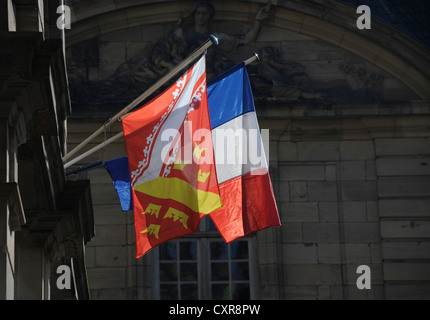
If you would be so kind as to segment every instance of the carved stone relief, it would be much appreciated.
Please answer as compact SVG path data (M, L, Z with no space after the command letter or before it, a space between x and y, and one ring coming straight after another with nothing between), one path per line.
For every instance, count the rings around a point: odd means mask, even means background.
M348 63L344 63L339 65L339 69L343 72L348 83L353 91L360 91L364 97L366 97L370 100L374 100L379 101L382 97L382 88L384 77L382 74L374 72L368 71L365 66Z
M208 39L210 34L214 34L219 39L219 45L208 50L206 74L209 79L221 73L234 64L225 54L225 52L234 52L238 46L249 44L257 39L261 26L261 21L270 17L273 13L270 4L264 6L258 11L250 28L245 34L230 34L218 32L209 28L210 22L214 14L215 10L211 3L207 1L197 1L189 14L182 18L167 36L156 40L152 46L147 46L133 57L120 65L112 75L99 81L89 81L86 71L89 67L84 59L80 59L80 54L91 52L94 41L78 45L81 49L72 49L68 63L70 72L71 94L72 100L76 103L86 103L93 104L123 102L130 101L156 81Z
M207 76L209 80L240 61L237 57L242 48L249 48L248 52L258 51L262 62L247 66L255 99L262 104L287 104L305 101L319 103L365 102L380 101L384 99L383 90L385 78L383 74L368 70L365 62L361 60L351 63L346 58L338 57L337 80L321 85L321 79L315 82L315 68L309 71L309 60L298 55L290 61L289 50L295 51L294 41L282 40L282 45L274 40L269 41L259 36L265 22L272 21L276 8L269 3L260 8L251 22L247 31L241 32L236 31L245 28L237 28L228 33L214 30L211 22L216 10L210 2L198 0L191 10L175 25L170 28L166 35L160 36L119 63L108 76L100 76L96 71L103 62L99 57L99 39L95 38L75 45L68 49L68 64L71 98L74 105L123 105L129 103L209 38L210 33L219 38L219 46L212 46L207 53ZM331 62L317 61L319 76L324 81L325 68L333 73L333 65L327 65ZM311 56L312 50L321 50L314 43L307 53L307 57ZM151 33L149 26L145 33ZM109 52L109 56L116 54Z
M300 99L311 100L323 100L326 95L322 92L314 92L308 75L305 71L305 67L299 63L295 62L284 61L279 51L274 46L266 46L259 50L261 58L261 63L254 67L250 67L251 72L250 76L253 81L254 89L254 93L259 100L263 99L267 101L283 102L296 101Z

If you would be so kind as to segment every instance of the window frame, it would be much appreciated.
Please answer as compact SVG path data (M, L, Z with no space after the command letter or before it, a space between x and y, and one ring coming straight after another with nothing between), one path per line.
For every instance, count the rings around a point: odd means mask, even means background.
M177 264L177 272L179 271L181 260L179 256L180 244L182 242L196 241L197 245L197 287L199 300L212 300L212 283L228 283L229 289L229 300L232 300L232 285L236 283L249 283L249 291L250 299L254 300L258 299L258 279L257 256L257 247L255 235L240 238L236 241L247 241L248 254L247 259L231 259L231 244L227 245L228 251L228 255L227 260L218 260L221 262L228 262L229 268L229 279L224 281L211 281L211 263L210 246L211 242L221 242L225 243L222 237L220 237L218 232L209 226L209 219L205 219L201 224L198 232L181 238L170 240L169 242L176 241L177 250L175 263ZM168 261L160 261L160 246L158 246L151 251L152 293L152 298L160 300L160 262L163 263ZM249 280L233 280L231 266L232 262L244 262L248 262ZM176 282L178 290L178 299L181 299L181 294L180 287L181 283L180 274L178 273L178 278ZM189 261L185 259L184 263Z

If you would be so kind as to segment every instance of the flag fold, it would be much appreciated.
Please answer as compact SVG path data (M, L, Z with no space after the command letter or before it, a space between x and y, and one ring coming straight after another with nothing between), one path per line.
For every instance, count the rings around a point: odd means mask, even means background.
M136 242L136 258L139 258L152 248L168 240L196 232L203 216L221 207L221 203L214 159L206 89L205 57L204 56L175 83L147 104L122 119L124 137L127 153L134 213Z
M211 81L208 86L208 101L212 131L216 166L221 197L223 202L223 207L211 213L210 217L224 239L228 243L254 232L270 227L277 227L281 225L269 174L268 167L254 105L251 88L245 67L243 63L232 68Z

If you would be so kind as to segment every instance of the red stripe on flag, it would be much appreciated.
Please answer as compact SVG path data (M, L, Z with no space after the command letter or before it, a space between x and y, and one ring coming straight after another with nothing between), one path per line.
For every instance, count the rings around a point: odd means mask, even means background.
M229 180L219 185L221 198L224 206L209 215L227 244L228 243L254 232L270 227L278 227L281 225L271 183L270 177L266 168L264 174L256 175L256 172L249 173Z

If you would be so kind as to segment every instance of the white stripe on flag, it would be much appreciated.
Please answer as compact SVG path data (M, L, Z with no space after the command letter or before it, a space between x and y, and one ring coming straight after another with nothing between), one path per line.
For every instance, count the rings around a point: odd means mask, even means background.
M218 182L222 183L236 177L261 169L266 169L268 168L261 136L255 112L247 112L217 127L212 131L215 154L216 168L217 172Z

